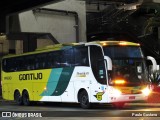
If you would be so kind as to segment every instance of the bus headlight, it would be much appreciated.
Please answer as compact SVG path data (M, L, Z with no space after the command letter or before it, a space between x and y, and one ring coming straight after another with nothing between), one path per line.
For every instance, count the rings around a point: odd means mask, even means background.
M116 88L113 92L115 93L112 93L116 96L120 96L121 95L121 91L117 89Z
M116 97L119 97L120 96L122 92L120 90L116 89L112 89L111 94L112 94Z
M147 87L143 89L142 92L145 96L148 96L151 92L151 90Z

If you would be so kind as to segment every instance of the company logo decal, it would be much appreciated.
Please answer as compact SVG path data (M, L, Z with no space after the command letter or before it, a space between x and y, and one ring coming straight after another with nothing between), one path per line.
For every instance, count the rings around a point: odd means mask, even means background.
M98 99L96 100L101 101L102 99L102 94L103 96L104 92L99 92L95 95L94 96Z
M31 73L27 74L20 74L19 76L19 80L41 80L43 76L42 77L42 73Z
M85 77L90 74L88 73L90 72L77 72L76 77Z

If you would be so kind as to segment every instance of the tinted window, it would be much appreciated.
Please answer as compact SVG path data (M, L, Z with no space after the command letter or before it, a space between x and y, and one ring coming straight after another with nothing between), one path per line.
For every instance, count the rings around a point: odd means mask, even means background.
M36 56L36 60L34 57L35 61L34 59L33 61L35 65L35 68L38 69L43 69L47 68L47 55L45 54L37 54ZM28 59L30 60L33 58Z
M89 66L88 53L88 47L77 47L75 48L71 48L63 50L51 52L42 53L38 54L31 55L27 55L19 57L11 58L4 59L2 63L3 63L3 67L2 67L4 71L10 72L17 71L21 71L41 69L56 68L63 67L67 67L82 66Z
M134 58L142 58L143 57L142 54L141 49L138 47L134 47L120 46L110 46L112 47L109 46L107 47L102 48L104 49L104 53L105 55L110 57L113 58L127 58L125 57L129 58L127 57Z
M48 54L48 68L52 68L53 67L54 68L61 67L61 58L62 52L60 51L55 51Z
M75 65L78 66L89 66L88 53L88 47L79 47L74 49L75 59Z
M15 71L16 71L16 65L15 67L16 64L13 58L9 58L11 59L4 59L2 63L3 63L3 67L2 67L4 71L10 71L8 72Z
M66 50L62 52L61 61L61 66L64 67L69 67L74 66L74 53L73 49L70 49Z
M16 65L17 71L21 71L26 69L26 65L24 57L19 57L14 60L16 63Z
M90 46L90 53L91 65L93 73L97 81L102 84L106 84L107 83L106 80L106 75L105 66L103 54L101 47L97 46Z

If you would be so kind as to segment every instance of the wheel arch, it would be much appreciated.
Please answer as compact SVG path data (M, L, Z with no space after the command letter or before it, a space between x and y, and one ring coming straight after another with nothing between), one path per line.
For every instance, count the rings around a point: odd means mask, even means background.
M27 89L23 89L22 94L22 96L25 91L28 92L29 95L29 93Z
M31 105L30 96L29 91L27 89L23 89L22 94L22 100L24 105L27 106Z
M15 89L14 92L14 99L15 97L15 93L18 92L19 92L22 97L22 94L19 89Z
M89 96L88 92L85 88L80 88L82 89L79 89L77 96L78 102L80 102L80 94L82 91L86 91L88 95ZM89 101L90 101L90 97L89 97Z
M23 96L24 91L28 91L27 92L29 96L30 101L34 101L34 99L35 95L34 97L35 93L33 90L34 89L29 87L27 88L23 88L22 93Z

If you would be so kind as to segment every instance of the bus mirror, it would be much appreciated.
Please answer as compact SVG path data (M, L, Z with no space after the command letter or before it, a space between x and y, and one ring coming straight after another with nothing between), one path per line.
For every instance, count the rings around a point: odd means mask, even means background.
M157 64L155 58L151 57L152 56L147 56L147 60L150 60L151 61L153 66L152 69L153 72L157 70Z
M112 61L110 57L106 56L104 56L104 58L107 62L107 70L112 70Z

